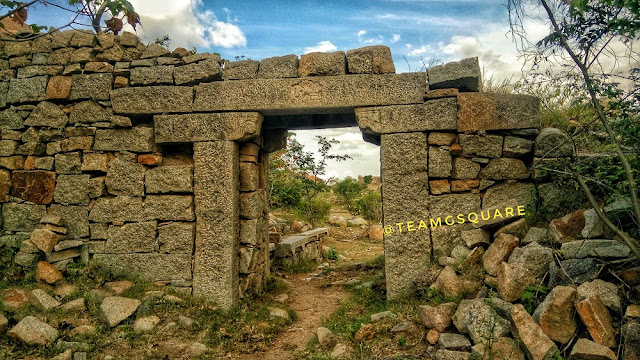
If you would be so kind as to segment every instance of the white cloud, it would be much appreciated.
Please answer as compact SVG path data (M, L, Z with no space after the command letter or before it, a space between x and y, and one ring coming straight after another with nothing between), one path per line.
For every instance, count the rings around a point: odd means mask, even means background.
M318 42L315 46L305 48L304 51L305 54L313 52L329 52L337 50L337 47L329 41L324 40L326 41L322 41Z
M402 37L398 34L393 34L393 36L390 42L393 43L394 43L398 42L401 38Z
M240 28L235 24L237 18L232 19L230 9L222 9L226 16L226 21L222 21L216 17L215 13L209 10L202 12L203 0L130 0L140 17L141 23L138 27L137 34L146 42L168 35L171 40L170 46L174 48L179 47L191 48L196 47L207 47L214 46L226 48L239 47L244 47L247 43L246 37ZM133 31L128 25L124 30Z
M432 46L423 44L419 47L415 47L411 44L405 44L405 48L406 47L408 51L407 55L412 57L419 56L423 56L429 54L429 55L433 55L435 51L434 50Z
M368 32L364 30L360 30L357 34L358 40L359 42L367 44L379 44L384 42L384 38L381 34L375 37L370 38L366 38L364 37L367 33Z

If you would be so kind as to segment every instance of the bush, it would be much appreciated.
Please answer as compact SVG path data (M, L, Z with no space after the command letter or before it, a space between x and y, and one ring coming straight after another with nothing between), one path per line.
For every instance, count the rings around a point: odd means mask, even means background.
M362 197L356 200L355 206L359 214L363 216L364 218L378 222L380 222L382 217L382 205L381 196L379 191L367 191Z
M353 202L356 197L362 192L363 186L356 180L352 178L348 177L343 180L339 182L335 186L335 193L339 195L343 199L350 211L353 207Z
M270 181L270 203L272 207L279 208L298 207L300 204L304 190L304 186L301 180L296 178L285 176L274 176Z
M301 201L298 208L300 217L314 225L318 222L326 221L330 212L331 204L327 201L320 198L314 198L309 202L305 201Z

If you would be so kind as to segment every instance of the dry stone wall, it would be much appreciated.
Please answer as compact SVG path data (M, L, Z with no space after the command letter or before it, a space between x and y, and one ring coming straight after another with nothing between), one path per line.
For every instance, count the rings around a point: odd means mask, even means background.
M270 271L267 195L268 153L283 147L288 119L308 116L321 122L315 126L359 125L366 140L380 144L384 226L396 230L385 234L387 290L390 298L401 296L430 264L454 255L457 246L465 244L467 231L501 223L493 220L479 224L444 224L447 215L463 214L511 204L536 207L536 189L530 172L533 161L549 145L539 131L539 101L531 96L482 93L478 59L468 59L432 68L428 72L396 74L388 47L376 46L328 54L320 53L228 62L213 54L193 54L183 48L170 51L156 44L145 46L133 34L111 35L68 30L28 42L0 42L0 200L2 204L2 242L17 248L19 262L29 265L41 250L56 267L63 268L75 257L117 270L132 272L209 299L227 308L249 291L260 291ZM409 232L408 222L440 218L444 225ZM265 123L277 118L281 126L265 127ZM571 155L562 152L554 155L560 161Z

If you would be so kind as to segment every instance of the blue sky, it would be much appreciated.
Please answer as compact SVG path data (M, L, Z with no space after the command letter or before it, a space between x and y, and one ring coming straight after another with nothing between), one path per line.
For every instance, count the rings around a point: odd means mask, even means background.
M343 51L364 46L382 44L391 48L397 72L420 71L427 65L478 56L486 78L518 78L522 65L509 33L507 10L503 0L461 0L457 1L423 0L329 1L297 0L275 1L130 0L140 14L142 24L137 33L146 43L167 34L172 40L170 47L197 48L199 52L219 52L223 58L232 60L237 56L259 60L267 57L291 54L299 55L313 51ZM362 142L358 129L328 130L298 131L298 139L310 151L315 149L314 135L335 137L341 141L335 150L353 154L355 158L349 162L328 164L328 176L379 175L379 147ZM29 12L28 22L59 27L69 21L71 14L52 7L40 6ZM530 22L528 28L533 38L540 37L546 33L545 24Z

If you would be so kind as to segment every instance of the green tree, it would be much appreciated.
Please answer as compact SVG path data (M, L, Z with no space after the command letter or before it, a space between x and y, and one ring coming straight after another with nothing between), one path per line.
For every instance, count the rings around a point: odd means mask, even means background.
M354 201L360 194L363 188L363 186L356 180L350 177L347 177L335 185L335 193L339 195L344 201L350 211L354 211Z
M632 209L630 213L633 220L630 231L640 234L640 204L638 200L638 185L635 179L640 170L631 165L638 162L638 144L640 129L640 89L639 66L640 56L632 46L637 42L640 29L640 6L636 0L508 0L508 6L512 33L518 41L520 51L532 66L532 78L540 82L547 81L573 89L578 94L577 101L589 104L593 113L592 122L599 122L606 134L609 145L616 157L625 180L620 188L624 196L630 199ZM640 260L640 253L637 240L611 221L601 210L592 190L593 186L599 185L597 179L589 178L573 167L572 173L600 218L621 240L631 248L635 256ZM542 19L550 25L550 33L537 43L530 43L523 24L525 19L538 16L537 11L542 11ZM585 127L579 127L573 134L584 131Z

